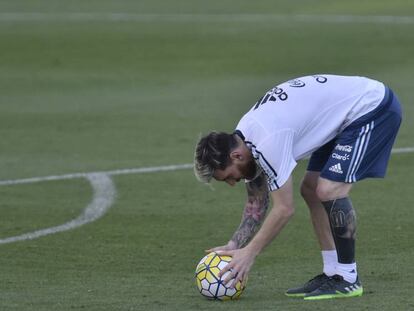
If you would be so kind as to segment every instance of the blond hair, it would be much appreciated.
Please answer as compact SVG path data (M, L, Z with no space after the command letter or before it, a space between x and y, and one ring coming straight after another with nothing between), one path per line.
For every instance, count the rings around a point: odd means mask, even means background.
M194 172L197 179L202 182L209 183L213 176L216 169L220 169L224 170L230 162L230 153L237 145L237 139L231 134L213 131L200 139L195 148L194 161Z

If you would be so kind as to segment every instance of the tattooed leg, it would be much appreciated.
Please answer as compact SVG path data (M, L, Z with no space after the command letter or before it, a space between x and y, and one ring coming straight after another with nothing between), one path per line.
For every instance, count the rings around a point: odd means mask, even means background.
M339 263L344 263L346 264L355 262L355 247L356 225L356 215L351 203L350 199L347 197L345 198L322 202L328 214L332 233L335 241L336 248L338 255L338 259Z

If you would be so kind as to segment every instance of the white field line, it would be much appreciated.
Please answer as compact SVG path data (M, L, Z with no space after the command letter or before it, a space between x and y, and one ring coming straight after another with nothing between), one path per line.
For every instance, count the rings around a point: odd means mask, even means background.
M115 187L110 177L104 174L88 174L86 177L91 183L94 193L92 202L86 207L81 215L70 221L61 225L49 228L39 230L17 236L0 239L0 244L4 244L27 240L35 239L44 236L73 229L94 221L103 216L113 203L115 199L116 195Z
M394 148L392 151L392 153L398 154L401 153L410 153L414 152L414 147L406 147L404 148Z
M87 177L92 174L103 174L111 176L118 175L140 174L145 173L150 173L182 170L194 168L192 163L187 163L189 164L184 164L163 166L147 167L141 168L123 169L106 171L88 172L75 173L69 174L27 178L21 179L8 180L4 180L0 181L0 186L35 183L47 181L65 180L72 179L83 178ZM410 153L414 152L414 147L406 147L402 148L394 148L391 152L395 154L406 153Z
M109 171L105 171L84 173L76 173L60 175L56 175L40 177L24 178L25 179L6 180L0 181L0 186L5 185L27 184L48 181L64 180L82 178L87 178L89 175L94 174L117 175L135 174L146 173L158 172L169 171L173 171L192 168L194 164L183 164L179 165L159 166L154 167L150 167L127 169L122 169Z
M323 23L353 23L388 24L414 24L414 16L369 15L347 15L325 14L245 14L201 14L190 14L182 13L163 14L129 13L80 12L52 12L48 13L36 12L27 13L21 12L4 12L0 14L0 22L104 22L168 22L172 23L183 22L280 22Z
M157 172L174 171L193 168L193 164L183 164L179 165L175 165L117 170L86 173L78 173L40 177L21 179L0 181L0 185L10 185L34 183L46 181L66 180L80 178L87 178L91 184L94 191L94 196L92 202L88 205L80 216L68 222L58 226L39 230L17 236L0 239L0 245L20 241L35 239L47 235L70 230L96 220L104 215L114 202L116 195L116 190L114 184L109 176L114 175L121 175ZM393 149L392 153L410 153L414 152L414 147L408 147L406 148L397 148Z
M73 229L94 221L103 216L114 202L116 195L116 189L110 177L112 175L132 174L170 171L190 168L193 164L185 164L183 165L176 165L157 167L153 167L130 169L116 170L104 172L78 173L54 176L38 177L15 180L1 181L0 185L12 185L34 183L48 181L65 180L79 178L84 178L88 179L92 186L94 192L94 196L92 201L84 210L82 214L75 219L58 226L43 229L15 236L0 239L0 244L6 244L15 242L35 239L40 237L65 231Z

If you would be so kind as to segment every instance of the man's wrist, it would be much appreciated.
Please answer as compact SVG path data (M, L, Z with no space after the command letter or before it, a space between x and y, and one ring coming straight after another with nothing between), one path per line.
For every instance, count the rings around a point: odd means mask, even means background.
M260 254L263 248L253 239L245 248L256 257L256 256Z
M239 248L237 242L232 239L227 243L227 246L231 249L237 249Z

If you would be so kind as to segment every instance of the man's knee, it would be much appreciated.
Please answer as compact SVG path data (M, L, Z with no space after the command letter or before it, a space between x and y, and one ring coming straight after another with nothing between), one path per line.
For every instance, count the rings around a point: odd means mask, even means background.
M306 201L317 199L316 191L317 185L317 179L313 179L306 176L305 176L301 183L300 190L301 195L305 200Z
M352 186L351 184L344 183L331 181L327 179L321 178L319 178L318 183L316 189L316 194L320 201L323 202L336 199L341 198L347 197Z

